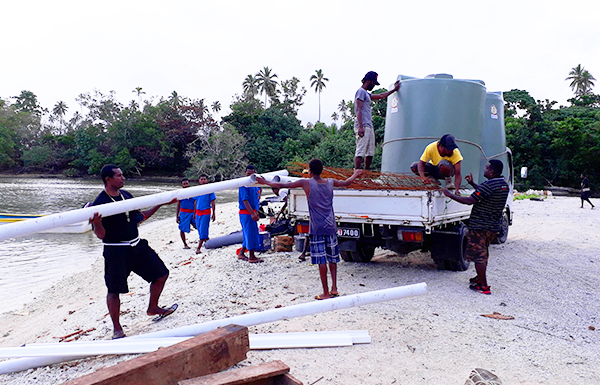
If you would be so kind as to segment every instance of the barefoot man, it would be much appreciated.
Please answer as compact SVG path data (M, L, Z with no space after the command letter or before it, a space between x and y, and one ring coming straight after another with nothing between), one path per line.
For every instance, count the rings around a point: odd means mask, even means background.
M104 243L105 275L105 282L108 288L107 301L108 310L114 327L113 339L126 337L119 320L120 312L120 293L128 293L127 279L130 273L134 272L150 283L150 295L147 315L151 316L158 315L152 320L157 321L173 313L177 308L177 303L168 308L162 308L158 306L159 298L169 274L168 270L154 250L150 248L147 241L138 237L138 224L153 215L162 204L145 211L135 210L107 217L103 217L96 212L90 220L95 233ZM120 189L124 186L125 179L121 170L115 165L105 165L101 171L101 177L104 183L104 189L94 201L93 206L115 202L133 198L129 192Z
M191 248L187 245L185 233L190 233L192 220L194 220L194 209L196 202L194 198L186 198L188 199L183 199L177 202L176 216L176 220L180 231L180 236L182 240L184 245L184 249L189 249ZM181 182L182 188L186 188L190 187L190 183L188 179L184 178Z
M342 181L338 180L321 178L324 163L319 159L314 159L309 162L309 171L310 179L301 179L294 182L285 183L271 182L261 177L256 178L257 183L264 184L277 188L292 188L301 187L305 191L308 202L310 220L309 225L311 262L319 265L319 270L323 293L314 298L318 300L331 298L339 295L337 287L337 264L340 260L337 239L337 229L333 207L333 187L347 187L363 172L357 168L351 177ZM332 287L329 291L327 277L327 268L328 264L332 281Z
M215 209L215 205L216 197L214 193L210 193L195 197L196 203L196 225L199 235L199 244L196 251L196 254L200 254L203 243L209 239L209 229L210 221L214 222L216 218ZM204 174L200 176L199 181L200 185L204 185L208 183L208 176Z

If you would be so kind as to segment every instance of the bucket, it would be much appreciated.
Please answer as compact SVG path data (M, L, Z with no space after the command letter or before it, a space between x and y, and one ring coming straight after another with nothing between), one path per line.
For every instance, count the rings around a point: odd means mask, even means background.
M294 244L294 240L291 236L287 236L284 235L280 236L275 236L274 239L275 239L274 244L274 250L277 252L288 252L292 251L292 245Z

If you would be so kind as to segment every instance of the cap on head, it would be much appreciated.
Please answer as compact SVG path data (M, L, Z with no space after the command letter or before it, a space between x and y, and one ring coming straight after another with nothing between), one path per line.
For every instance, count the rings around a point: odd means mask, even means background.
M369 80L371 80L375 82L375 85L379 85L381 84L377 81L378 75L377 73L373 71L369 71L364 77L362 80L362 83L364 83Z
M500 160L496 159L489 160L490 168L491 169L494 171L495 175L501 175L503 170L503 164Z
M441 137L439 144L445 148L446 149L452 151L458 147L455 142L455 140L453 136L449 134L446 134Z

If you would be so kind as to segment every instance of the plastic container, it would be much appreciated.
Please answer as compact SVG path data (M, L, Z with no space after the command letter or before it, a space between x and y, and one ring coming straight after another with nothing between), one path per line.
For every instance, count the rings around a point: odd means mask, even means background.
M483 81L456 79L447 74L436 74L420 79L400 75L401 87L398 93L394 93L388 98L385 131L382 158L382 172L409 173L412 162L418 161L427 145L448 133L453 135L464 159L461 165L462 175L470 174L479 175L480 163L482 155L479 145L482 139L484 110L486 99L486 89Z
M260 240L259 244L259 248L257 251L261 252L265 252L266 251L271 250L271 237L269 232L259 232L259 236Z

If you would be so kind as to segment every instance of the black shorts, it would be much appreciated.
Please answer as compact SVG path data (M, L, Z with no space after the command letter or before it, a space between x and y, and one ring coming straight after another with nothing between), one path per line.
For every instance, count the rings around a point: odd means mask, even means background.
M142 239L135 247L125 246L105 246L103 255L105 260L105 282L108 289L108 293L128 293L127 279L130 273L134 272L148 282L154 282L159 278L169 273L165 265L153 249L149 247L147 240Z

